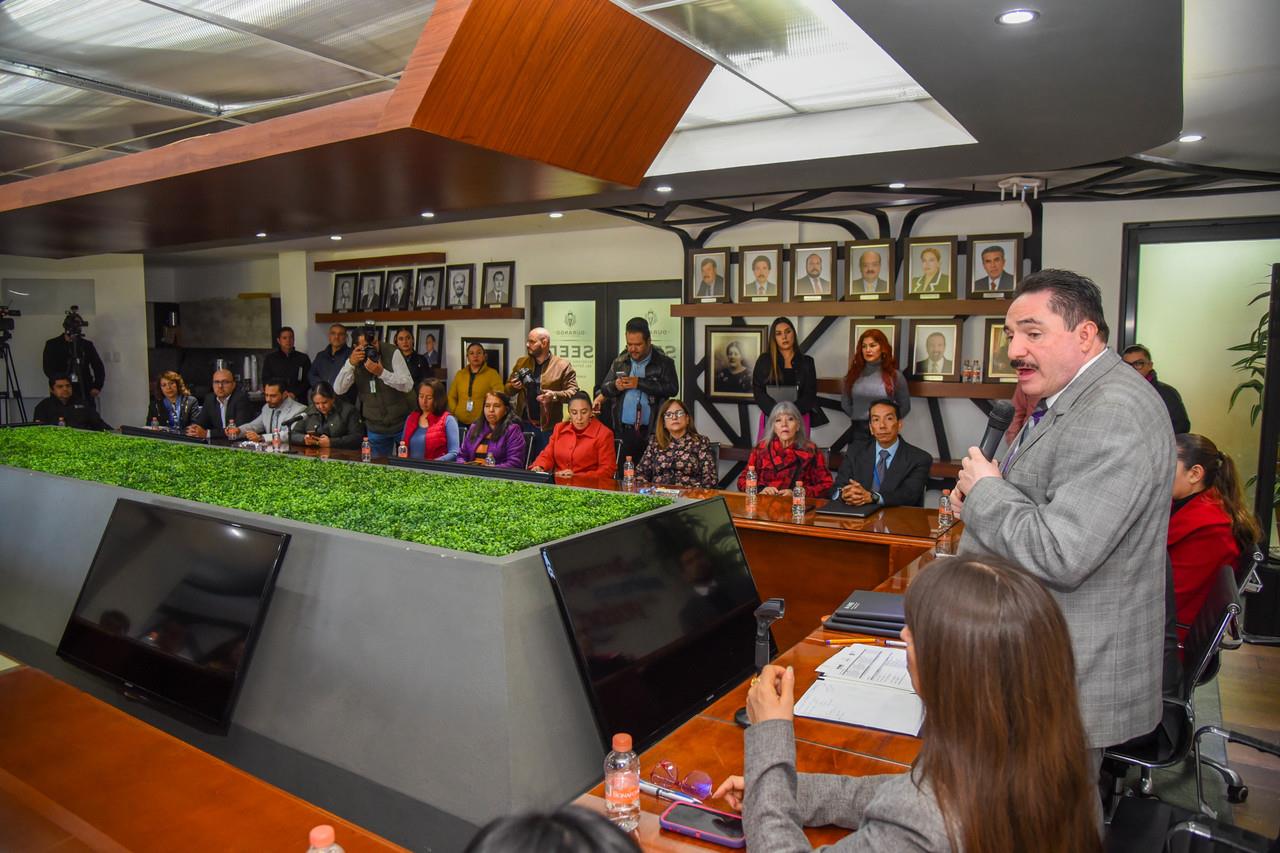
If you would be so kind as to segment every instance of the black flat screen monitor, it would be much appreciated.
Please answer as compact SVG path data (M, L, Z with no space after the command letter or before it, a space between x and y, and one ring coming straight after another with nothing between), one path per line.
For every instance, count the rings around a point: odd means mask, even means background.
M139 427L127 425L121 425L120 430L121 434L131 436L178 442L209 445L209 438L200 438L187 435L182 432L176 432L168 427Z
M156 701L163 710L180 709L178 716L225 731L253 652L290 535L166 507L121 499L116 503L57 651L60 656L122 685L127 693Z
M760 600L724 499L716 498L658 513L543 548L541 552L593 710L603 746L615 732L630 732L639 753L753 673L756 624L753 614Z
M555 475L550 472L540 472L517 468L495 467L465 463L430 460L404 459L397 457L387 459L388 466L409 468L440 473L494 478L537 483L554 483Z

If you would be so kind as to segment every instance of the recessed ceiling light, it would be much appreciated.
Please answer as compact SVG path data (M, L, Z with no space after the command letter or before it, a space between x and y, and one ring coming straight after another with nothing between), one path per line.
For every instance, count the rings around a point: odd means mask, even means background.
M333 241L339 241L343 239L341 235L331 235L330 238Z
M1038 18L1039 13L1033 10L1020 8L1006 11L997 17L997 22L1001 24L1010 25L1016 25L1030 23Z
M1205 138L1202 134L1194 133L1186 133L1178 137L1178 142L1185 143L1193 143L1201 141Z
M425 211L421 213L421 217L429 219L435 217L435 213L431 211Z
M262 231L258 232L254 235L258 238L264 238L268 236L266 232Z
M565 215L561 212L552 212L548 214L550 218L556 219L561 218Z
M655 191L661 193L669 193L673 191L672 187L668 185L660 185L655 187Z
M900 189L905 188L906 184L903 182L894 182L887 185L892 189Z

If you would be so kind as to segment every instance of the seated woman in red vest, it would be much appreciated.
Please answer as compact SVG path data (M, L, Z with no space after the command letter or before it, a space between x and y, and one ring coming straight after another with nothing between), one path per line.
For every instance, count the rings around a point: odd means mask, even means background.
M459 448L459 435L458 422L447 410L447 391L444 383L436 379L424 379L417 386L418 409L407 416L402 440L407 444L409 458L451 462L456 460Z
M747 470L754 466L758 480L759 494L772 495L790 491L797 481L801 481L808 495L827 496L833 487L833 477L821 452L807 436L801 413L794 403L784 401L776 404L770 414L760 443L751 452L747 468L739 477L738 486L741 491L746 489Z
M1177 458L1172 494L1173 502L1169 525L1168 548L1172 566L1177 617L1179 625L1190 625L1203 604L1213 577L1222 565L1235 564L1243 548L1251 547L1260 537L1259 524L1245 504L1235 463L1206 437L1192 433L1175 435ZM1187 630L1179 628L1179 640L1184 639Z
M591 396L580 390L569 399L569 421L556 424L547 445L529 468L536 471L554 471L557 477L587 476L601 478L609 478L615 475L617 464L613 432L593 417Z

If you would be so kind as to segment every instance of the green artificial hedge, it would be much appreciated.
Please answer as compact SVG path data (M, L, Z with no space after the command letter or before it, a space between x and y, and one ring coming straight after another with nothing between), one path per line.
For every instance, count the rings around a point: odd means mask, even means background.
M473 553L501 556L668 505L670 500L646 496L416 472L382 466L216 448L54 427L0 428L0 464L101 483L267 515Z

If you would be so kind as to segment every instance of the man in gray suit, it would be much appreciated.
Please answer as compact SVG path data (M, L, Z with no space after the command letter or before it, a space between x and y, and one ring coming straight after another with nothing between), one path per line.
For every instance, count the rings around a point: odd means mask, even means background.
M815 252L806 257L806 273L795 280L792 291L793 295L826 295L831 292L830 281L821 276L823 268L823 257Z
M973 292L1011 292L1014 288L1013 276L1005 271L1006 261L1004 249L998 245L993 245L983 250L980 254L983 268L989 274L985 277L974 281Z
M1030 275L1021 283L1006 316L1010 360L1024 394L1042 400L999 466L971 447L957 482L965 528L960 550L1002 556L1036 576L1052 591L1064 614L1072 636L1082 716L1095 770L1101 762L1101 749L1153 731L1161 715L1162 648L1165 611L1167 530L1176 453L1167 414L1156 392L1106 346L1107 330L1097 285L1076 273L1049 269Z

